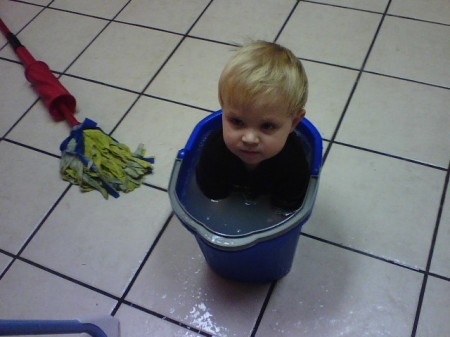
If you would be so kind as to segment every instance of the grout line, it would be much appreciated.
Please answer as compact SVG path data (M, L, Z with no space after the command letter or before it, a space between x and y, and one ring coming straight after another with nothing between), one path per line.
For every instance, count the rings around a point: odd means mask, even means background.
M330 66L342 69L347 70L358 72L360 71L360 69L338 64L336 64L324 61L311 59L303 57L297 57L302 61L304 61L319 64L323 65Z
M411 337L415 337L417 333L417 329L419 322L424 299L428 280L428 276L430 275L430 270L435 246L440 224L441 219L446 197L447 190L449 185L450 173L450 163L449 163L443 189L439 208L438 212L431 242L429 252L426 269L424 276L418 302L416 313L413 326L412 331Z
M84 53L99 37L111 24L113 21L124 9L132 0L128 0L126 4L120 9L112 19L102 19L108 22L106 24L82 50L69 64L64 70L61 74L65 74L68 70ZM79 15L83 15L83 14L71 12L70 13ZM52 8L52 9L61 11L66 12L68 11L59 10L59 9Z
M450 24L448 24L436 21L432 21L424 19L417 18L404 16L395 14L387 14L388 17L398 18L407 20L420 22L427 23L444 26L446 27L450 27Z
M25 3L28 5L32 5L36 7L42 7L42 9L31 18L24 26L15 33L13 32L16 36L17 35L21 32L29 25L47 8L48 8L48 4L47 6L40 6L35 4ZM9 43L6 40L4 45L0 47L0 51L4 49ZM7 22L4 23L8 24Z
M134 303L128 301L124 301L123 304L131 307L138 310L156 317L168 322L172 323L176 325L184 328L190 331L201 335L207 337L214 337L214 336L197 328L191 326L184 323L163 315L149 309L143 307Z
M178 32L152 26L149 26L137 23L130 22L119 20L113 20L114 23L117 23L135 27L140 28L148 29L153 30L160 32L166 33L174 35L177 35L181 37L185 36L187 34L180 33Z
M367 74L376 75L393 79L395 79L407 82L423 85L432 87L446 90L450 90L450 87L448 87L431 83L425 82L424 82L417 80L399 77L394 75L385 74L372 71L364 70L363 73Z
M61 278L75 284L95 292L112 299L118 301L119 299L118 297L108 292L90 285L74 278L49 268L45 266L33 261L23 257L17 256L17 260L28 264L39 269L47 272L53 275Z
M193 39L211 43L218 44L225 46L233 47L236 48L241 46L241 44L234 42L226 42L203 37L194 35L189 35L188 33L187 37Z
M6 139L7 136L20 122L28 113L38 102L40 99L41 98L37 98L22 114L13 124L6 132L6 133L1 137Z
M15 261L16 259L16 255L10 253L0 248L0 253L5 255L11 258L13 258L12 259L5 268L0 274L0 282L6 274L9 269L10 269L12 265Z
M17 254L17 256L20 256L31 241L42 227L48 218L53 212L54 210L59 204L63 198L67 193L71 187L73 185L68 183L68 185L55 202L50 209L45 215L41 221L28 238L21 248Z
M216 112L218 110L213 110L190 104L176 101L166 98L157 96L150 94L143 94L144 97L152 98L155 99L170 103L171 103L182 106L195 109L198 110L210 113Z
M430 272L428 275L429 276L430 276L440 279L444 281L450 282L450 276L444 276Z
M168 30L165 30L160 28L142 25L119 20L104 18L106 17L97 16L89 14L54 7L50 7L54 1L53 0L47 5L41 5L23 0L10 0L8 1L20 3L37 7L41 7L44 9L48 8L51 9L85 16L97 19L111 21L143 27L164 31L169 33L178 34L182 35L182 34ZM374 10L358 8L348 6L326 3L318 1L304 0L297 0L298 3L301 2L313 4L322 6L338 8L381 15L383 14L383 12ZM422 19L410 16L406 16L398 14L386 13L386 16L414 21L422 22L445 26L450 26L450 24L437 21ZM123 7L122 9L118 14L124 9ZM36 14L39 15L40 13Z
M84 77L78 75L67 73L62 74L67 77L78 79L84 81L90 82L96 84L110 88L122 91L133 94L139 94L139 92L134 90L108 83L93 79Z
M358 85L361 77L374 45L379 33L384 21L386 14L388 11L392 0L388 0L385 10L381 18L378 26L371 43L362 64L352 89L340 117L329 144L327 148L323 157L323 165L324 165L332 147L341 126L345 117L346 112L349 106Z
M31 234L19 250L17 254L15 255L6 254L14 259L11 262L0 276L0 280L6 273L11 267L16 260L18 259L24 261L22 260L26 260L20 256L40 229L51 214L62 199L71 187L73 185L69 184L61 194L53 205L40 222L32 232ZM0 249L0 253L4 251Z
M267 293L261 309L251 333L250 337L255 337L266 310L278 281L276 280L271 283L271 284Z
M58 155L56 155L54 154L38 148L30 146L26 144L22 143L9 139L5 137L6 138L3 138L4 141L12 144L26 148L35 152L36 152L47 155L48 156L59 159L62 158Z
M296 10L300 2L300 0L297 0L293 7L288 15L288 16L282 25L275 38L273 41L275 44L284 30L287 24L291 18L293 14Z
M376 150L346 143L345 143L338 141L334 141L334 144L343 146L366 152L373 153L382 156L403 161L430 168L442 171L447 171L447 168L442 167L437 165L431 164L417 160L411 159L409 158L383 152Z
M164 224L156 237L153 241L148 251L142 261L139 267L133 276L124 292L120 298L117 304L113 310L112 309L111 315L114 316L117 312L122 303L124 303L126 297L131 290L141 272L155 248L169 224L170 220L174 217L173 213L171 213Z
M427 272L419 268L406 265L396 261L381 257L371 253L367 252L341 244L325 239L309 234L305 233L301 233L300 235L317 241L337 247L351 252L371 258L390 264L419 273L424 274Z
M153 311L145 308L126 300L123 300L112 294L95 287L89 285L85 283L51 269L25 258L16 256L1 249L0 248L0 252L14 259L0 275L0 281L6 273L10 268L16 259L17 260L26 263L38 269L49 273L55 276L90 290L117 301L141 311L152 315L196 333L206 337L212 337L212 335L197 329L184 323L168 317ZM116 315L114 313L112 316Z
M60 278L83 287L107 297L117 301L118 302L110 315L114 316L121 305L125 304L142 311L189 330L197 333L206 337L213 337L211 335L188 325L155 312L144 308L129 301L125 300L126 295L128 294L148 259L151 253L152 253L168 225L173 216L173 212L168 218L158 235L153 242L151 247L145 257L137 271L133 277L124 293L120 298L108 292L96 287L92 286L74 278L59 272L28 259L20 256L21 253L25 247L24 247L15 255L1 249L0 248L0 253L10 257L13 259L0 275L0 281L16 260L26 263ZM31 236L27 242L31 241ZM36 233L38 228L33 232ZM41 224L46 220L44 219Z
M104 17L93 15L91 14L78 12L66 9L63 9L55 7L48 6L48 9L66 13L73 14L80 16L84 16L87 17L104 21L108 21L110 22L114 20ZM132 0L129 0L127 4L123 5L125 6ZM120 13L123 9L123 8L118 12ZM51 2L53 3L55 1L54 0ZM114 17L115 17L118 15L116 14Z
M166 59L159 68L149 81L144 87L138 96L125 113L119 120L113 128L110 133L111 136L114 132L123 121L139 100L143 96L145 92L150 86L159 74L175 53L185 40L189 33L207 10L211 4L213 0L210 0L203 10L191 26L183 36Z
M447 90L450 90L450 87L448 87L428 82L425 82L413 79L382 73L364 69L362 72L364 74L376 75L378 76L385 77L418 84ZM299 57L300 60L303 61L334 67L346 70L358 72L362 70L348 66L337 64L335 64L323 61L305 58L303 57Z
M319 1L301 0L300 1L302 2L315 4L325 6L339 8L356 11L382 15L384 13L381 11L376 11L367 9L363 9L346 6L326 3L323 3ZM450 24L444 23L438 21L434 21L412 17L405 16L397 14L387 13L386 12L386 16L391 17L410 20L413 21L429 23L439 25L450 27Z
M319 1L313 1L305 0L301 0L302 2L314 4L322 6L338 8L356 11L360 12L364 12L369 13L381 15L383 14L383 11L377 11L365 9L356 8L342 5L339 5L327 3L323 3Z
M164 192L168 192L168 190L169 189L165 188L155 185L149 183L143 182L142 185L146 185L144 186L151 188Z

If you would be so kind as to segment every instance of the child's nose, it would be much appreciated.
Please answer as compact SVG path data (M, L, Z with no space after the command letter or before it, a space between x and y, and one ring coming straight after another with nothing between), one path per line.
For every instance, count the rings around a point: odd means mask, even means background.
M253 130L248 130L244 132L242 139L243 142L247 144L256 144L260 141L259 140L257 133Z

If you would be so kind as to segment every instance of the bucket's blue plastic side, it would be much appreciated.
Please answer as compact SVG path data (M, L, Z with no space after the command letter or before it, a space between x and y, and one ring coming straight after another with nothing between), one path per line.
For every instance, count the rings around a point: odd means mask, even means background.
M185 159L188 153L193 150L197 148L203 140L208 131L212 131L218 129L222 125L221 110L220 110L211 114L203 119L196 125L191 134L184 148L179 151L177 158L181 159Z
M195 163L199 154L197 150L202 146L201 144L209 133L221 127L222 123L221 110L220 110L209 115L203 119L196 125L188 139L184 148L179 150L177 155L176 162L179 161L183 169L180 169L179 176L175 177L176 183L176 191L179 196L183 195L183 192L189 179L191 172L190 168L195 167Z
M261 283L271 282L279 279L287 274L290 270L292 266L302 224L300 224L288 232L278 237L257 244L251 247L238 251L227 251L215 248L210 245L198 235L195 236L205 258L210 267L217 273L223 277L242 282Z
M298 126L297 128L308 141L312 148L313 149L311 167L311 176L319 176L322 163L323 142L320 134L316 128L308 119L304 118Z

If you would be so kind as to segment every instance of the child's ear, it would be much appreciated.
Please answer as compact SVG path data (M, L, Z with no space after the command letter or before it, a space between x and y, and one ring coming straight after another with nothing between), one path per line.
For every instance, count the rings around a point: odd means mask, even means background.
M303 109L299 111L297 115L293 118L291 128L291 132L293 131L298 124L304 117L306 113L307 112Z

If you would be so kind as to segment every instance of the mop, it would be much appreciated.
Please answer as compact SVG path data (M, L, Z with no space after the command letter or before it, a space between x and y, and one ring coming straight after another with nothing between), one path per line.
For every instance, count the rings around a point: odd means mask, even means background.
M126 145L120 143L100 129L95 121L87 119L81 124L74 116L76 105L76 100L59 81L53 74L46 63L36 60L20 42L15 35L11 33L5 24L0 18L0 29L12 47L24 66L26 79L32 84L55 121L66 120L72 128L70 136L62 142L60 147L61 153L60 172L63 179L79 186L84 191L98 190L107 199L109 194L117 198L120 191L129 192L140 186L145 176L153 171L154 157L145 157L145 148L141 143L133 154Z

